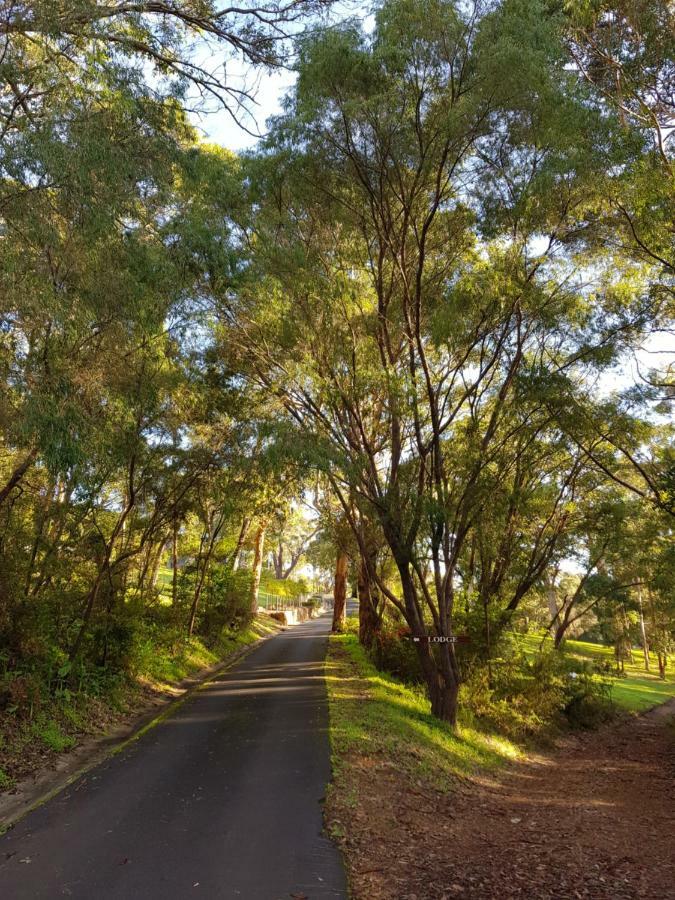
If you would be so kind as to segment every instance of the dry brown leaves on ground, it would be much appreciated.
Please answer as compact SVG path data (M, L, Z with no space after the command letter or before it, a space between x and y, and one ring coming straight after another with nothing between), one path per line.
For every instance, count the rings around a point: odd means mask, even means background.
M467 781L446 795L411 782L389 759L354 757L343 763L344 790L334 793L327 812L329 826L345 835L342 839L354 900L437 900L455 898L592 898L596 900L665 900L675 896L675 729L663 710L570 740L553 754L508 767L491 781ZM340 798L358 796L358 803L350 805Z

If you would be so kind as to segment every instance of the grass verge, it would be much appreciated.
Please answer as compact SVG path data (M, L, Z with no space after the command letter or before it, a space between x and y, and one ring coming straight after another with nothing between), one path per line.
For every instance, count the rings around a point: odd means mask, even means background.
M344 760L356 753L369 757L382 757L395 760L398 767L413 780L422 780L436 790L447 791L458 776L466 776L498 766L521 755L520 749L507 739L480 731L469 724L460 722L456 730L431 715L427 698L422 690L404 684L393 677L377 670L368 658L354 633L331 636L326 664L326 675L329 699L331 745L335 772L339 773Z

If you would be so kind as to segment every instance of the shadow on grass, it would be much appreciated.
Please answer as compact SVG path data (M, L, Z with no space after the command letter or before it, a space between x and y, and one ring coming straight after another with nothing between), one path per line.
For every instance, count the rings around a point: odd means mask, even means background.
M480 731L467 722L460 722L456 730L431 715L428 702L422 690L408 686L377 670L367 657L354 634L344 634L331 638L326 668L326 676L330 701L331 739L337 767L341 756L352 751L366 756L385 755L413 777L423 777L439 790L448 789L456 776L467 776L482 770L493 769L507 760L518 758L521 754L518 748L506 739Z

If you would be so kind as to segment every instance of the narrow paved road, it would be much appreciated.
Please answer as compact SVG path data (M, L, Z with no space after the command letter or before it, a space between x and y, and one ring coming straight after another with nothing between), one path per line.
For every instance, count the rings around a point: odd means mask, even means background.
M345 898L345 877L339 850L322 834L322 800L330 772L326 694L323 665L330 618L324 617L282 633L262 644L235 667L195 694L173 715L116 756L90 772L19 823L0 840L0 897L4 900L69 897L91 900L148 900L176 898L240 898L244 900L271 900Z

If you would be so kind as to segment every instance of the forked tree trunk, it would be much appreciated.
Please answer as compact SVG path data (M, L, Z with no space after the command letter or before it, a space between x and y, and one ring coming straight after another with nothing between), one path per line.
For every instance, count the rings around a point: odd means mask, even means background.
M447 643L438 645L438 658L436 658L429 642L422 641L414 643L424 678L427 692L431 705L431 711L434 716L455 726L457 718L459 679L453 646ZM397 561L402 584L406 611L406 621L413 635L425 635L425 626L419 615L415 595L415 588L407 561Z
M567 622L563 620L555 629L554 638L554 649L560 649L563 643L566 634L567 628Z
M337 556L336 563L334 586L334 606L332 627L332 631L336 633L341 631L346 617L346 600L347 588L348 558L346 554L339 552Z
M666 673L667 659L665 653L657 652L657 656L659 672L660 678L665 679Z
M258 596L262 570L264 545L266 528L266 522L261 522L256 533L254 547L254 556L250 597L250 607L252 616L257 613L258 605Z

